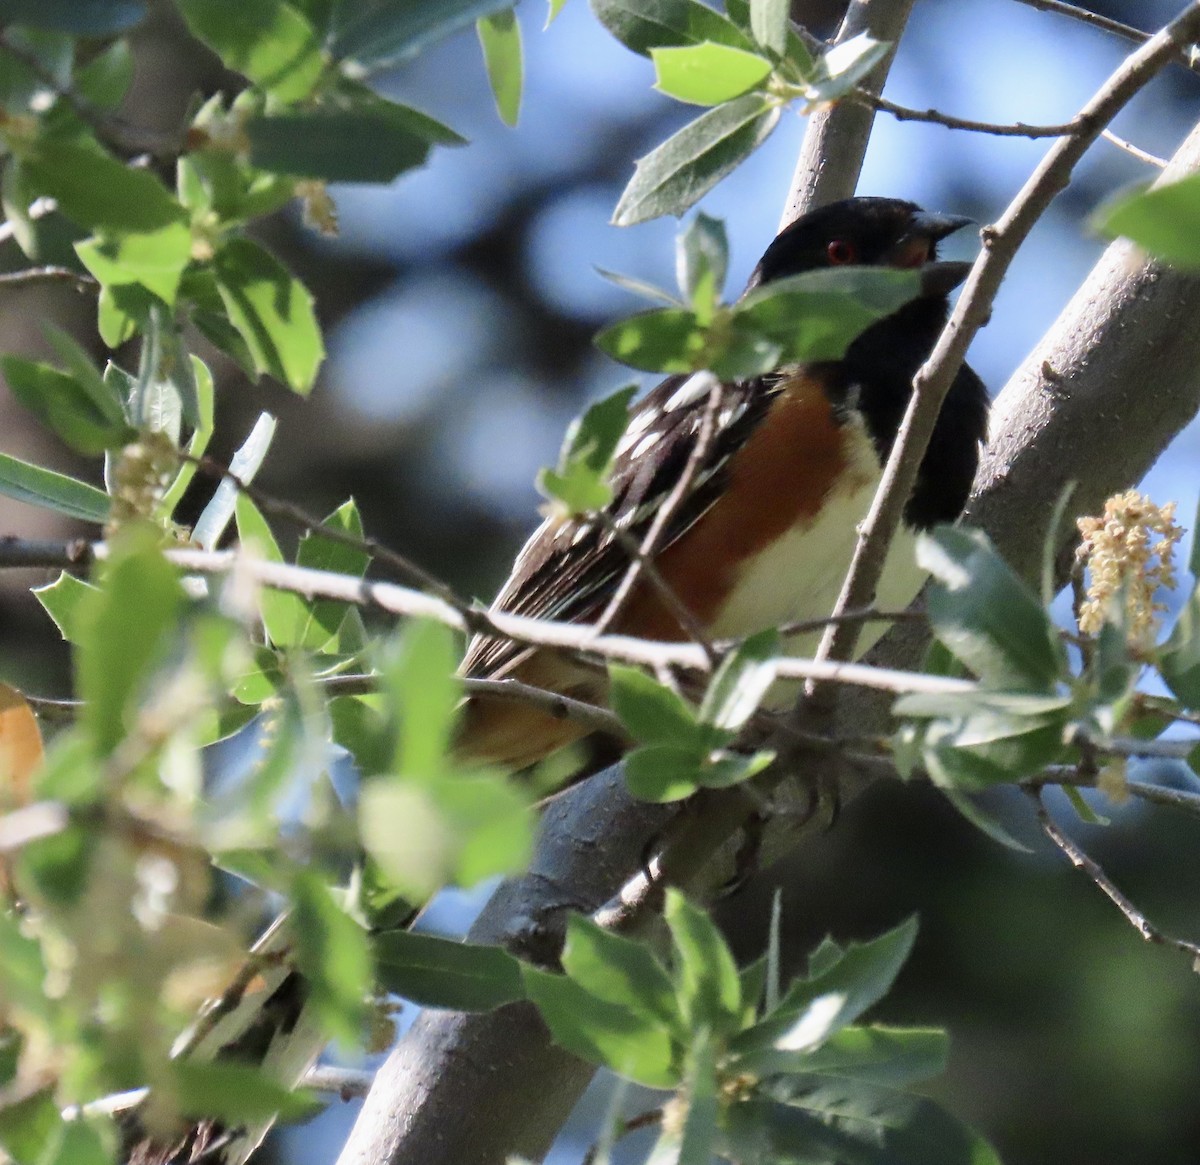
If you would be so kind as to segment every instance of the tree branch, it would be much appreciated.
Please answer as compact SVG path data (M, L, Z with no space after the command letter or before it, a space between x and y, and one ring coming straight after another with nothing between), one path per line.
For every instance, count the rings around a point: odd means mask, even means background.
M1200 35L1200 4L1194 3L1123 62L1074 120L1077 127L1070 135L1057 140L998 221L983 231L984 246L931 356L914 378L913 392L869 512L861 528L854 557L834 613L871 603L895 531L911 494L939 412L973 337L990 316L992 302L1018 249L1054 197L1068 185L1074 167L1111 119L1181 48ZM856 625L830 625L823 638L817 658L849 658L860 633Z
M900 105L882 97L859 88L853 93L853 99L867 105L875 110L888 113L898 121L911 121L936 124L952 129L971 131L996 136L1015 136L1028 138L1061 137L1075 132L1079 128L1078 120L1055 125L1029 125L1022 123L1002 124L965 119L930 109L924 111Z
M851 196L856 188L874 118L874 110L859 102L840 101L816 111L809 120L779 228L783 229L801 215L820 206ZM833 43L841 43L863 33L892 45L892 49L860 87L864 94L878 95L882 90L914 0L852 0Z
M1146 942L1172 947L1192 957L1194 969L1200 973L1200 945L1168 935L1157 927L1124 895L1096 861L1092 858L1054 822L1038 793L1030 792L1039 823L1046 834L1076 868L1082 870L1116 907Z

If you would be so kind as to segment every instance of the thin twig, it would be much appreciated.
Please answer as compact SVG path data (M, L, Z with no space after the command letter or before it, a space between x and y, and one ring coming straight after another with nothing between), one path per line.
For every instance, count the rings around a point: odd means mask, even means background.
M344 1102L365 1097L370 1089L375 1074L361 1070L322 1065L316 1065L309 1069L301 1081L301 1086L320 1092L331 1093L339 1096Z
M879 622L897 623L910 622L916 623L927 621L928 615L924 610L885 610L869 607L863 609L832 614L815 618L796 621L782 625L778 630L782 638L815 631L822 631L828 626L836 624ZM722 650L735 645L719 640L716 646Z
M640 568L689 640L705 647L711 657L716 658L716 651L710 638L692 611L683 601L662 574L653 558L646 555L643 544L639 544L627 531L620 528L608 513L600 513L598 517L613 538L617 540L630 557L632 564Z
M1195 816L1200 816L1200 794L1145 782L1126 779L1125 785L1131 795L1155 805L1178 809Z
M868 514L862 526L854 557L834 611L839 612L870 605L892 540L914 485L938 415L973 337L990 315L991 305L1016 252L1054 197L1068 184L1075 165L1115 115L1184 46L1200 35L1200 4L1193 4L1122 63L1075 118L1076 129L1053 145L996 224L982 231L984 246L969 275L963 291L931 355L914 379L913 392ZM832 625L823 637L817 658L844 659L852 656L860 628L853 625Z
M1190 955L1193 960L1193 968L1200 972L1200 945L1167 934L1152 924L1113 883L1101 866L1059 828L1050 815L1039 793L1030 792L1038 819L1043 831L1077 869L1081 869L1121 912L1127 920L1147 942L1168 946Z
M39 718L54 721L66 721L73 720L83 706L84 701L73 699L44 697L21 693L30 707Z
M42 266L12 272L0 273L0 287L11 287L34 284L41 282L71 282L81 291L95 288L99 285L92 276L60 266Z
M555 719L568 720L579 724L590 730L624 737L625 730L619 718L603 707L562 695L547 689L509 679L496 680L465 677L458 681L467 695L479 695L525 703L537 708ZM327 696L359 695L378 691L378 677L370 674L347 674L326 677L317 681L319 687Z
M1118 136L1109 129L1104 129L1101 136L1107 141L1142 162L1158 169L1165 169L1168 164L1166 160L1142 149L1126 139Z
M82 538L69 541L26 540L12 535L2 535L0 539L0 569L49 568L80 568L90 565L94 557L94 544Z
M1132 26L1076 5L1059 0L1018 0L1018 2L1041 11L1053 12L1073 19L1122 38L1132 43L1144 44L1151 38L1151 34Z
M464 617L470 630L478 630L479 613L474 606L460 597L444 582L400 553L372 538L354 534L323 524L324 520L289 501L275 497L256 485L243 480L227 466L208 456L196 458L181 452L181 459L193 465L207 476L228 480L267 514L292 523L325 539L366 553L457 609Z
M682 472L670 492L659 507L638 551L609 602L597 621L595 634L602 635L614 624L626 605L647 561L652 560L659 548L668 526L685 500L708 454L715 430L716 415L722 402L722 384L713 373L696 373L710 379L709 391L697 438ZM696 621L692 618L680 623L683 628L713 658L712 646L701 631L698 639L694 634Z
M1022 123L995 123L963 118L943 113L933 109L922 110L903 106L860 88L853 92L854 99L876 110L887 113L899 121L912 121L937 124L947 128L975 132L997 136L1012 136L1028 138L1062 137L1074 133L1079 128L1076 120L1066 123L1046 125L1033 125Z
M664 1115L664 1109L660 1107L640 1113L620 1121L620 1127L616 1134L616 1139L620 1139L632 1132L661 1123ZM598 1149L598 1143L593 1145L587 1150L580 1165L594 1165Z

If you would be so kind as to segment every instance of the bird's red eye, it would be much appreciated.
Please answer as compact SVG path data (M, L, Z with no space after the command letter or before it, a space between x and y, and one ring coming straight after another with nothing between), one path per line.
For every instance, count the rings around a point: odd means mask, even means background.
M826 249L827 258L832 265L843 265L855 263L857 257L857 250L853 243L843 240L836 240L829 243Z

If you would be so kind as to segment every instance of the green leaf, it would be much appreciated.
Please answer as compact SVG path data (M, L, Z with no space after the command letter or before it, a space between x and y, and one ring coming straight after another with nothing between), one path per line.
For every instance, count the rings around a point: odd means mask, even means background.
M343 5L340 24L336 27L332 50L335 59L351 58L360 66L374 70L384 65L414 56L430 45L483 17L512 6L512 0L407 0L401 5L392 0L361 0L353 6Z
M676 275L679 288L701 322L709 323L719 301L725 284L728 262L728 245L724 222L699 212L678 237L676 244Z
M0 453L0 494L31 505L49 509L84 522L103 524L108 518L110 500L104 492L84 482L20 460L9 455Z
M684 306L676 297L655 285L643 280L599 267L595 267L596 272L604 279L635 295L674 307Z
M397 649L379 661L382 688L400 722L393 767L396 772L426 780L445 772L448 761L448 752L461 694L461 684L457 675L458 654L453 631L439 623L424 619L411 621L405 629Z
M790 0L750 0L749 12L751 28L755 39L761 46L778 55L783 55L787 46L790 10Z
M631 794L640 800L656 803L663 803L680 800L691 795L698 788L706 762L706 752L689 745L655 744L635 749L624 757L624 773L626 784Z
M310 1093L289 1090L258 1068L226 1061L208 1062L180 1058L169 1061L168 1070L173 1082L173 1092L178 1098L184 1115L194 1119L213 1118L228 1124L238 1125L272 1119L294 1120L312 1115L314 1103Z
M1036 597L1001 559L983 532L942 526L918 538L916 561L934 577L927 604L934 635L990 687L1030 691L1052 691L1065 667L1064 655L1051 621Z
M79 614L81 604L85 603L85 596L97 591L98 588L64 571L53 583L31 589L33 593L59 629L63 639L76 644L80 637Z
M522 792L492 776L470 777L455 773L451 779L435 781L380 776L366 783L360 798L359 819L362 843L393 887L412 900L423 900L450 881L469 886L497 874L510 874L527 865L531 844L532 824Z
M98 590L88 593L79 603L76 622L77 632L76 668L79 693L84 702L79 721L90 734L99 755L106 755L123 739L130 707L154 666L169 650L183 598L175 570L163 557L154 531L130 528L111 544Z
M674 971L680 1008L687 1023L694 1028L707 1027L718 1034L736 1030L740 1023L741 984L731 952L708 915L688 901L678 890L668 887L664 916L672 936L675 959Z
M125 419L125 405L119 386L106 380L93 364L90 354L68 333L48 323L44 329L47 339L79 387L86 393L96 410L110 423L115 425L122 424Z
M776 281L750 292L734 308L727 348L710 362L714 372L725 377L744 377L761 374L787 363L839 360L852 341L866 328L914 298L920 290L920 275L915 271L881 268L845 267L808 272Z
M269 643L275 647L283 648L295 646L313 618L309 601L292 592L263 587L258 592L258 606ZM283 555L265 518L248 495L239 492L235 499L235 511L239 541L245 546L253 546L256 554L268 562L283 563Z
M312 296L298 279L291 275L271 254L246 238L231 238L223 244L212 262L219 292L230 319L247 346L258 374L267 373L302 395L311 390L325 350L314 312Z
M1188 569L1194 578L1200 581L1200 503L1198 503L1197 512L1192 524L1192 539L1188 562Z
M636 384L620 389L590 406L582 416L572 421L565 434L557 466L553 469L546 467L539 472L537 486L544 495L556 502L569 514L587 513L603 508L613 498L609 480L616 448L627 427L630 401L637 391Z
M95 237L76 244L76 251L83 264L104 287L138 285L157 296L169 307L173 306L183 271L191 259L192 236L188 226L181 222L173 222L155 231Z
M701 769L697 776L697 785L706 788L725 788L747 781L765 771L775 759L776 753L770 750L764 750L749 754L734 752L716 752Z
M639 669L619 664L611 664L609 668L610 692L610 705L634 739L646 744L667 744L704 747L708 740L707 734L698 733L699 725L695 712L683 698Z
M321 536L321 529L335 530L361 539L364 535L361 519L354 500L349 500L327 517L320 528L308 531L301 540L296 557L297 566L363 577L369 562L369 555L364 549ZM328 651L332 649L348 609L347 604L331 600L314 600L306 613L304 625L298 629L294 642L317 651Z
M128 40L119 38L95 56L74 74L74 90L92 105L101 109L116 109L130 88L134 74L133 56Z
M778 633L772 628L747 638L732 652L725 657L709 685L699 711L699 721L730 733L741 729L754 713L774 681L780 646Z
M145 0L4 0L2 11L3 23L54 30L79 36L99 37L118 33L138 23L145 16L146 7Z
M304 976L310 999L326 1029L347 1047L358 1047L367 1013L366 996L372 980L371 948L367 934L338 904L320 875L310 870L301 870L292 881L290 925L298 969Z
M568 977L548 973L523 964L522 973L527 994L537 1007L557 1043L568 1051L590 1062L607 1066L619 1075L650 1087L671 1089L679 1082L679 1073L673 1063L673 1049L669 1035L661 1026L626 1008L600 1000Z
M666 970L646 944L604 930L582 915L570 914L567 923L567 935L562 957L563 968L569 977L594 996L608 1003L623 1007L676 1033L681 1031L682 1018L676 1005L674 987Z
M1123 195L1102 206L1091 218L1091 228L1109 237L1125 236L1158 258L1183 267L1200 267L1200 175L1193 174L1179 180Z
M988 812L972 797L952 787L943 786L942 791L949 802L963 817L987 836L1001 845L1015 852L1032 853L1032 849L1016 838L997 817Z
M244 127L251 144L251 162L261 169L283 174L345 182L389 182L402 172L425 165L432 144L459 145L465 140L443 124L410 107L384 99L363 88L346 108L322 107L281 112L249 119Z
M756 88L772 74L771 62L753 52L712 42L705 42L699 45L654 48L650 51L656 70L656 88L668 95L687 103L710 106L729 101Z
M499 115L505 124L515 127L518 121L522 90L523 64L520 26L512 9L480 18L476 23L477 33L482 49L489 82Z
M594 339L596 346L613 358L629 366L649 371L668 373L688 373L704 363L709 339L695 312L676 308L664 308L639 313L602 330Z
M229 68L246 76L278 101L289 103L308 97L326 69L319 40L311 24L295 7L281 0L255 0L251 3L230 4L225 0L177 0L178 7L192 34L214 51Z
M773 1048L759 1049L737 1059L737 1069L761 1077L815 1073L846 1077L894 1086L925 1081L945 1071L949 1048L949 1038L945 1032L937 1029L867 1026L842 1028L817 1048L799 1051L781 1051Z
M1189 709L1200 709L1200 587L1196 587L1181 610L1167 640L1161 649L1159 669L1171 692Z
M623 192L612 217L616 225L628 226L666 214L682 214L760 145L777 125L781 110L776 98L754 91L707 111L637 162L634 175Z
M681 1127L675 1122L662 1121L663 1131L646 1161L646 1165L708 1165L712 1162L721 1105L717 1092L717 1046L710 1031L704 1029L699 1032L688 1050L682 1084L677 1097L684 1107Z
M123 444L133 437L133 431L122 420L114 421L96 405L92 395L79 380L48 365L12 356L0 357L0 367L14 396L70 445L86 455L94 455Z
M375 936L372 941L377 969L377 983L384 989L424 1006L466 1011L486 1011L525 997L519 961L500 947L471 944L411 931L393 930Z
M791 1088L796 1098L785 1104L756 1098L731 1107L727 1114L725 1151L738 1159L787 1162L844 1161L862 1165L1000 1165L1000 1159L983 1138L928 1099L860 1081L814 1075L804 1088Z
M755 45L731 20L696 0L591 0L592 9L598 19L613 36L628 48L642 55L649 55L652 49L665 46L694 45L709 41L752 51Z
M39 193L55 198L61 211L82 226L96 231L141 233L157 231L185 220L185 211L150 170L128 168L93 142L77 139L45 138L38 141L23 158L23 170Z
M65 1122L51 1152L40 1157L38 1165L111 1165L113 1158L111 1146L99 1127L76 1120Z
M0 1107L0 1146L16 1165L42 1165L46 1149L62 1136L64 1123L54 1099L54 1087L48 1087Z
M545 28L549 28L550 25L559 14L565 5L566 0L548 0L548 10Z
M810 978L797 979L786 991L777 1009L753 1027L741 1033L731 1044L731 1049L740 1054L770 1049L787 1052L807 1051L824 1043L835 1032L853 1022L888 991L909 953L918 929L915 917L876 939L862 944L851 943L837 960Z

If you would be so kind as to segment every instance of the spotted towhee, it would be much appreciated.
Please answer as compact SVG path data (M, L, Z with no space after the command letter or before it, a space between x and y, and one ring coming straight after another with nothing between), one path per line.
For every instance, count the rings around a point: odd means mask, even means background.
M928 356L948 315L948 293L965 278L967 264L936 262L936 243L971 220L923 211L912 203L886 198L851 198L798 218L771 243L750 279L750 287L818 268L855 263L921 269L921 295L863 332L838 361L789 366L763 376L724 384L706 454L657 547L657 571L710 637L729 638L830 613L852 554L858 525L867 511L911 392L912 377ZM692 456L708 409L710 376L670 376L649 393L632 412L612 470L613 499L602 520L550 518L530 537L493 605L497 611L580 623L596 621L629 566L628 541L613 533L620 529L638 543ZM906 606L923 581L913 559L912 532L958 518L968 496L987 426L987 390L972 369L964 365L946 399L877 594L882 607ZM580 726L517 702L473 696L466 707L459 744L463 753L515 768L525 767L582 734ZM496 637L476 636L461 667L464 676L517 680L577 698L604 702L605 674L556 651L530 648ZM681 620L644 577L609 630L662 641L686 638ZM812 635L791 640L790 650L806 654L816 645Z

